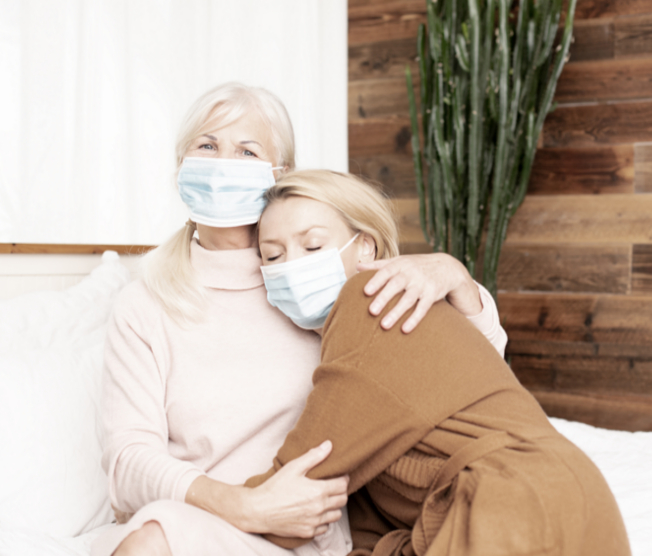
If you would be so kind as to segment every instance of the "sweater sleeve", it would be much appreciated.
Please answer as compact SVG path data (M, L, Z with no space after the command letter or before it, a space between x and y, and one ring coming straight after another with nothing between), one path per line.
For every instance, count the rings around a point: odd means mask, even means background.
M487 339L494 347L503 358L508 338L505 331L501 325L499 315L496 304L493 298L486 288L480 284L476 282L477 287L478 287L483 308L480 314L467 318Z
M346 283L327 321L323 340L322 361L313 376L314 389L296 426L288 435L274 462L274 466L264 475L251 478L245 485L253 487L261 484L287 463L327 439L333 442L333 450L327 459L309 472L307 477L321 479L350 474L349 493L356 491L374 478L421 440L441 421L477 400L491 394L496 387L510 387L515 380L509 369L496 379L483 377L487 366L506 366L495 350L461 314L444 301L433 306L421 325L408 335L401 334L399 325L386 332L377 323L397 301L396 297L377 318L368 313L369 298L363 294L363 286L369 278L368 273L361 273ZM306 540L289 539L268 535L267 539L286 548L295 548Z
M158 307L143 307L144 299L152 301L142 287L134 286L140 291L134 292L131 285L119 299L109 324L105 346L103 384L103 409L104 445L102 464L108 476L110 499L115 508L128 512L134 512L148 503L160 499L183 501L190 484L204 472L191 463L178 460L167 453L168 431L165 407L165 371L161 368L165 357L163 353L155 354L151 338L153 331L152 315Z

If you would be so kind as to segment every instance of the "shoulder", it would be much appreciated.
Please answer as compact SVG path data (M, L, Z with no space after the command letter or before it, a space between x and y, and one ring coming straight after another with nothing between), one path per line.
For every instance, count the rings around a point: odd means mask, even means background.
M332 321L343 320L360 324L366 323L369 327L373 321L379 327L382 319L396 304L402 296L403 292L396 295L386 306L379 316L373 316L369 311L369 307L374 298L365 294L364 288L374 275L376 271L366 271L357 274L350 278L343 287L326 323L327 328ZM453 308L444 300L433 305L429 311L427 320L433 321L442 320L453 320L465 322L466 318ZM412 311L407 311L393 329L399 329L405 319L409 317Z
M342 288L325 324L325 331L330 327L333 322L344 319L350 321L353 317L357 321L367 321L373 316L369 313L368 309L372 299L364 293L364 287L374 275L376 271L366 271L357 274L347 280Z
M154 297L141 279L136 279L123 288L117 298L113 310L112 317L115 322L125 322L137 327L139 326L144 327L158 320L163 312L163 307Z

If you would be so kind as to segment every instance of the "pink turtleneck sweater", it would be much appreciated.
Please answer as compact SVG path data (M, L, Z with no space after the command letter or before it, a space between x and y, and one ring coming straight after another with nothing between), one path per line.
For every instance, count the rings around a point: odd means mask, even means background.
M242 484L249 477L266 471L286 436L299 418L312 385L312 374L319 362L320 338L312 332L302 330L267 303L257 250L207 251L192 240L191 262L206 293L206 320L184 329L171 320L139 279L126 287L119 297L109 326L105 351L103 422L105 431L103 466L108 475L111 503L120 510L134 512L150 502L163 499L184 501L189 485L202 474L229 484ZM499 323L495 304L485 289L481 288L484 311L472 320L501 353L504 349L506 336Z
M200 474L231 484L242 484L249 476L264 472L300 415L312 386L312 373L319 362L320 338L312 332L301 330L268 303L256 250L208 251L192 241L191 260L202 285L207 288L206 321L185 330L170 319L139 279L121 292L109 326L105 351L104 406L105 446L102 463L109 477L111 502L120 510L133 512L150 502L161 499L184 500L188 487Z

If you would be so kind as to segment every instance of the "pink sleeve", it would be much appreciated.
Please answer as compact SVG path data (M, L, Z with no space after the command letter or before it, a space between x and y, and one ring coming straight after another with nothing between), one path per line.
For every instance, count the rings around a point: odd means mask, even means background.
M479 314L471 317L467 317L470 322L484 335L499 353L504 358L507 341L507 335L500 323L499 315L496 304L493 298L486 288L480 284L476 282L478 287L483 308Z
M110 499L115 508L132 513L150 502L161 499L183 501L190 484L204 472L192 464L176 459L168 453L168 429L165 408L165 375L156 356L164 360L164 352L155 354L151 340L156 328L151 321L145 322L142 314L151 313L151 308L134 309L134 298L126 299L121 296L109 324L105 346L103 384L103 408L104 446L102 464L108 476Z

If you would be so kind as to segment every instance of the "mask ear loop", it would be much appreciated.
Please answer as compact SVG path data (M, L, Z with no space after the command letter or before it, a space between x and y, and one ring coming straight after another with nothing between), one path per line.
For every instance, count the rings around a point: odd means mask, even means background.
M339 251L340 254L353 243L360 234L362 232L358 232L342 247Z

